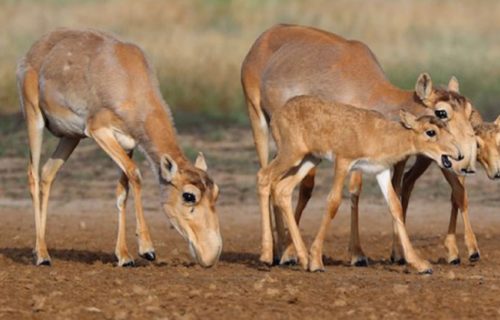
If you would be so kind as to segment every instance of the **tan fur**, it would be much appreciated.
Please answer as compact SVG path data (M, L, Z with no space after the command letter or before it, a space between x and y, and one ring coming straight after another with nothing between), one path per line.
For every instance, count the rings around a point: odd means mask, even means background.
M427 272L431 269L429 263L420 259L411 246L402 219L401 204L388 179L391 166L404 158L417 153L424 154L442 166L446 164L442 159L446 157L459 158L461 154L456 141L445 123L431 116L423 116L417 119L406 111L401 113L402 124L387 120L379 112L360 109L338 103L326 102L312 96L299 96L289 100L283 107L274 113L271 123L272 133L277 145L277 155L269 165L259 171L258 177L262 216L269 216L269 198L270 194L284 216L288 226L299 260L303 267L315 271L323 269L322 256L322 247L328 224L335 215L341 200L343 182L349 171L354 170L377 174L377 178L388 203L400 236L406 259L420 272ZM335 155L335 175L334 186L329 197L328 211L324 218L308 257L291 209L291 196L294 188L320 160L328 154ZM270 243L263 243L263 248L271 249ZM270 238L268 233L264 238L268 242ZM263 228L269 233L270 225ZM429 136L433 131L435 136Z
M500 115L494 122L488 123L484 123L474 128L478 142L478 160L484 168L487 174L490 179L496 179L500 178Z
M21 103L27 122L30 152L30 162L28 173L34 208L37 235L35 249L37 264L50 264L44 237L48 198L51 184L58 170L67 159L82 138L92 137L123 171L116 190L119 215L119 230L115 252L121 266L134 263L125 244L125 207L130 185L134 193L140 255L150 259L156 258L144 216L141 201L141 177L138 167L131 158L133 149L138 146L143 150L160 182L164 210L177 229L188 240L196 261L205 266L213 265L218 259L222 245L215 205L218 189L207 174L204 159L198 159L196 167L189 163L178 144L169 108L161 96L156 77L149 62L140 48L133 44L121 41L110 35L99 31L60 29L45 35L33 45L18 66L18 84ZM53 134L61 138L59 145L43 169L41 183L39 179L39 164L43 129L44 125ZM183 203L183 192L197 193L196 203ZM168 160L169 167L160 165ZM167 180L161 176L169 176Z
M264 123L272 119L274 113L291 97L304 94L316 96L328 101L334 101L363 108L376 110L393 119L397 116L400 109L404 109L418 115L431 114L436 110L446 110L448 114L448 127L457 140L465 158L460 161L452 161L454 171L462 175L462 170L471 172L475 169L476 144L470 120L477 123L481 121L479 114L472 107L469 101L458 93L459 84L456 78L452 78L446 90L434 88L430 76L426 74L420 75L415 86L415 91L406 91L393 86L388 80L374 55L366 45L358 41L347 40L337 35L313 28L293 25L276 25L263 33L252 46L242 65L241 79L252 127L254 139L261 167L266 167L268 160L268 130ZM310 190L306 188L297 207L302 210L309 199ZM357 215L357 201L362 186L352 188L360 190L353 197L353 217ZM398 190L402 174L393 178L394 187ZM263 260L270 261L269 257L260 256ZM356 182L360 183L362 179L352 178ZM288 260L285 255L281 261Z

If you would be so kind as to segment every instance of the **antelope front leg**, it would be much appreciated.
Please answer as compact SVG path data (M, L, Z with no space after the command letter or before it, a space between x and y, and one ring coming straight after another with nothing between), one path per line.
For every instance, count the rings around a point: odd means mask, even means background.
M117 186L116 191L116 203L118 210L118 232L115 250L115 254L118 260L118 265L123 267L134 266L134 261L132 257L129 253L126 242L126 204L128 199L129 189L129 182L127 176L122 170L120 176ZM133 151L131 151L127 154L131 159Z
M444 243L447 253L447 262L455 265L460 264L459 252L456 240L456 222L458 213L458 209L457 205L452 196L451 199L452 206L451 211L449 225L447 235Z
M469 260L472 262L478 261L480 257L480 254L476 238L471 225L468 212L468 199L465 187L465 176L458 176L446 170L441 170L452 189L452 207L458 207L460 210L462 215L464 226L464 238L466 246L468 250ZM450 237L450 231L447 236L447 239L451 249L453 250L453 244L456 247L456 241L453 243L454 237ZM452 219L456 220L456 212L455 215L452 208L452 216L450 218L450 226L452 223ZM456 249L456 256L458 259L458 249ZM455 234L455 230L453 230L453 235Z
M134 192L135 208L137 224L136 232L138 237L139 249L139 255L149 260L153 260L155 256L154 250L148 228L145 222L142 206L141 195L141 176L139 170L134 162L123 149L116 140L111 129L101 127L95 128L92 123L90 126L90 131L92 136L99 145L118 165L121 169L126 174L133 191Z
M280 181L276 182L272 185L272 193L274 201L284 215L291 238L296 250L298 259L303 269L307 270L308 266L308 254L293 213L292 206L292 194L295 187L301 182L311 169L315 167L319 162L319 160L313 157L306 157L301 163L294 173L290 173ZM293 157L285 152L288 159L293 161Z
M312 168L308 173L304 179L300 182L299 196L296 208L295 209L295 220L298 226L303 212L305 208L312 195L315 183L315 179L316 169ZM287 245L285 250L281 258L280 264L296 264L297 260L295 248L289 236L287 239Z
M348 172L349 161L343 159L337 158L335 165L334 181L332 189L328 197L328 204L327 211L324 215L318 232L312 245L310 251L310 259L309 270L313 272L320 271L324 271L323 259L322 258L324 240L329 224L336 214L342 199L342 191L345 178Z
M349 247L349 251L351 255L351 265L359 267L364 266L368 266L368 260L363 251L360 244L359 229L359 198L362 188L362 173L358 171L353 171L351 175L349 186L349 191L351 199L351 233Z
M403 210L403 221L406 221L407 211L410 198L412 191L414 187L415 183L418 179L428 168L432 162L432 160L426 157L422 156L417 156L415 163L411 169L408 172L404 174L403 181L401 187L401 202ZM391 255L391 261L396 262L400 264L404 264L405 260L403 255L401 251L401 246L399 242L399 236L397 232L397 225L393 224L394 233L393 234L393 247Z
M402 206L400 201L392 186L390 174L390 168L377 175L377 181L389 206L395 224L397 228L400 239L403 249L404 256L407 262L416 268L419 273L425 273L429 274L433 272L429 262L420 258L414 249L409 239L403 220Z
M402 189L402 183L404 172L405 166L408 159L407 158L399 162L394 165L394 172L392 178L392 185L399 199L401 199ZM399 240L399 237L397 225L393 224L393 246L391 254L391 261L400 264L405 264L404 257L402 253L402 246ZM403 208L403 221L406 222L406 212Z

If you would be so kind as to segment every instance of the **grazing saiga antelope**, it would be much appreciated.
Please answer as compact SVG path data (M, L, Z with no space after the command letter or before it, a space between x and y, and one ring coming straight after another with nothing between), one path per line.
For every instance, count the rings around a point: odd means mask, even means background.
M242 65L241 78L259 161L262 168L267 167L269 155L269 141L268 125L275 112L281 109L287 100L298 95L309 95L316 96L326 101L332 101L378 111L390 118L395 119L402 108L416 115L434 114L446 122L450 131L456 139L463 154L463 159L452 162L454 172L461 174L474 171L476 155L476 142L469 118L475 113L470 102L458 93L458 82L454 77L450 81L447 89L434 88L430 76L424 73L418 77L414 91L399 89L389 82L375 56L366 45L358 41L347 40L337 35L313 28L293 25L276 25L263 33L252 46ZM311 195L314 185L315 170L313 168L301 182L298 203L294 215L298 221ZM352 212L353 220L357 225L358 215L357 208L362 179L360 173L355 172L351 177L349 189L352 195ZM366 259L358 244L352 244L350 248L353 265L366 264ZM394 168L393 184L398 194L406 160L402 159ZM263 231L261 261L268 263L273 261L272 247L268 249L270 239L265 239ZM283 250L284 231L279 223L280 215L275 212L276 223L278 231L278 249ZM293 246L289 245L281 256L281 263L294 260ZM464 220L468 220L468 214L465 207L460 207ZM447 178L458 181L457 175L449 174ZM269 217L262 216L263 226ZM399 252L393 252L392 256L396 259ZM477 248L475 242L470 245Z
M423 154L437 162L443 168L451 168L452 164L450 159L460 160L462 154L454 137L449 131L445 123L433 116L423 116L418 119L409 112L401 111L401 120L402 124L385 119L381 113L332 102L325 102L313 96L299 96L289 100L283 107L275 112L271 121L271 130L277 146L277 154L270 164L259 171L258 178L261 209L266 216L270 216L269 207L270 195L285 217L298 258L303 268L307 268L311 271L323 271L322 250L324 238L330 222L334 217L342 199L342 191L345 178L351 170L375 174L379 185L388 204L403 247L404 258L421 273L431 273L432 269L428 262L420 258L411 245L403 220L401 203L392 186L390 172L392 165L408 156L419 153ZM309 259L292 211L292 193L295 187L322 158L331 160L335 157L333 186L328 197L327 209L316 237L311 247ZM270 225L264 230L269 233L271 229Z
M141 173L132 158L132 152L137 146L145 153L159 181L162 207L171 223L189 244L191 254L201 266L212 266L217 262L222 248L222 243L215 206L218 195L218 187L207 174L207 168L203 155L199 155L194 166L190 164L177 142L176 134L169 108L161 96L156 78L151 65L140 48L133 44L121 41L110 35L99 31L60 29L45 35L34 44L18 65L17 76L21 105L27 124L30 151L28 171L29 186L33 202L36 232L35 256L37 265L50 265L51 261L46 246L45 235L48 201L51 185L58 171L83 138L92 138L114 161L122 171L116 190L119 224L115 253L118 259L118 266L131 266L134 262L127 248L125 233L125 208L130 185L134 193L139 255L149 260L155 260L155 253L143 212L141 200ZM44 126L60 139L57 148L43 167L40 180L39 166Z

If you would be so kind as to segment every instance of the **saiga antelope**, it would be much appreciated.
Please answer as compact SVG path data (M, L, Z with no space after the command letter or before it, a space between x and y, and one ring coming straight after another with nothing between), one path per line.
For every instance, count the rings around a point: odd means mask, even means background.
M476 138L478 142L478 160L484 168L487 174L490 179L500 179L500 117L499 115L493 123L485 122L474 128L476 134Z
M410 113L401 110L401 120L402 124L385 119L380 113L332 102L328 103L312 96L299 96L289 100L283 107L275 112L271 121L272 134L276 142L277 154L270 164L259 171L258 178L261 207L264 216L270 216L269 207L270 194L280 211L284 214L297 255L302 267L314 271L324 270L322 259L323 243L330 221L334 218L342 198L342 191L345 178L351 170L376 174L378 183L388 204L403 247L404 258L421 273L431 273L432 269L428 262L420 258L411 245L403 220L401 203L392 186L390 172L392 165L411 155L421 153L437 162L443 168L451 168L452 164L450 159L460 160L462 154L454 137L449 131L445 123L433 116L423 116L418 119ZM322 158L331 160L335 158L333 187L328 197L327 211L324 216L308 256L292 211L292 193L295 187ZM266 239L270 237L271 228L269 219L266 229Z
M500 116L492 123L486 122L482 122L478 113L476 113L474 123L478 124L474 127L477 143L477 159L481 164L485 170L487 175L490 179L500 179ZM445 247L447 251L447 259L450 264L460 264L459 252L456 240L456 224L458 212L458 208L468 208L467 197L465 187L465 176L459 176L457 180L451 178L448 173L443 172L447 180L452 187L451 201L452 205L450 219L445 242ZM401 199L403 207L403 215L405 218L410 196L415 182L418 178L427 168L429 164L427 159L420 159L421 166L416 166L406 173L403 180ZM480 256L477 247L473 245L476 241L472 228L468 219L464 219L465 240L469 253L469 260L473 262L478 260ZM359 247L359 234L357 222L353 222L351 232L351 242L356 243Z
M149 260L155 260L155 253L143 212L141 200L141 177L138 167L132 159L132 152L137 146L145 153L159 181L162 207L173 226L189 243L190 252L200 265L210 266L216 263L221 252L222 244L215 206L218 194L218 187L206 173L207 166L202 155L198 156L195 165L190 164L177 142L176 134L169 108L161 96L152 67L139 47L133 44L120 41L108 34L98 31L61 29L47 34L35 43L18 65L17 76L21 105L27 124L30 151L28 171L29 186L33 202L36 232L35 258L37 266L50 264L45 238L48 199L51 185L58 171L71 154L82 138L92 138L114 161L123 170L116 189L117 204L119 215L119 227L115 252L120 266L133 265L133 260L127 248L125 233L125 208L130 184L135 198L136 231L139 245L139 255ZM60 139L57 148L44 166L39 178L39 166L44 126Z
M358 41L347 40L337 35L313 28L290 25L276 25L263 33L254 43L243 62L241 72L241 79L259 161L262 168L268 165L268 124L274 113L281 108L288 99L298 95L314 95L326 101L333 101L364 108L376 110L393 119L397 116L400 109L405 109L416 115L435 114L448 124L449 129L458 142L464 157L461 161L452 161L454 171L459 174L474 171L476 155L476 142L470 121L476 113L470 102L458 93L458 82L455 78L451 79L446 90L434 88L430 76L424 73L418 77L414 91L401 90L389 82L375 56L366 45ZM315 173L313 168L301 183L298 203L295 214L297 222L312 193ZM358 219L358 200L361 189L361 177L359 173L351 174L350 189L352 196L352 218L355 224ZM400 193L400 181L404 170L405 158L394 167L393 182L396 192ZM358 245L351 242L352 264L366 264L366 258ZM478 252L477 244L472 230L466 230L467 245L472 256ZM268 240L263 238L261 260L267 263L272 263L273 259L272 251L265 247ZM463 205L466 201L466 193L462 193L463 198L458 201L464 220L468 222L468 208ZM459 185L458 176L447 171L443 171L448 181L453 181L452 186ZM281 258L282 263L295 259L294 254L288 250L293 246L289 246ZM279 239L284 239L284 233L279 222L280 215L275 213ZM392 258L398 259L399 251L393 250ZM417 161L414 168L419 168L421 164ZM281 240L278 248L283 249ZM418 156L418 160L427 158Z

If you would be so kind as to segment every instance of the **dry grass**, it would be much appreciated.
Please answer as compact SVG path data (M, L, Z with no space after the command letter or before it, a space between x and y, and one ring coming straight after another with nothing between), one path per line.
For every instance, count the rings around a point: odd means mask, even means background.
M40 35L56 27L92 27L116 33L122 38L133 41L141 45L152 59L158 73L165 98L176 111L194 111L214 117L241 119L245 118L239 78L240 63L256 37L269 26L281 22L311 25L366 42L373 49L390 78L401 87L411 88L419 72L429 71L437 82L446 82L451 75L456 75L461 81L461 88L490 119L496 114L495 106L500 99L500 43L497 35L500 28L500 2L492 0L465 1L403 1L383 0L363 1L359 0L275 1L218 0L211 1L193 0L181 1L133 0L85 1L63 0L37 1L33 0L17 1L3 0L0 4L0 28L2 32L0 39L0 113L17 112L17 100L15 90L15 65L17 60Z

